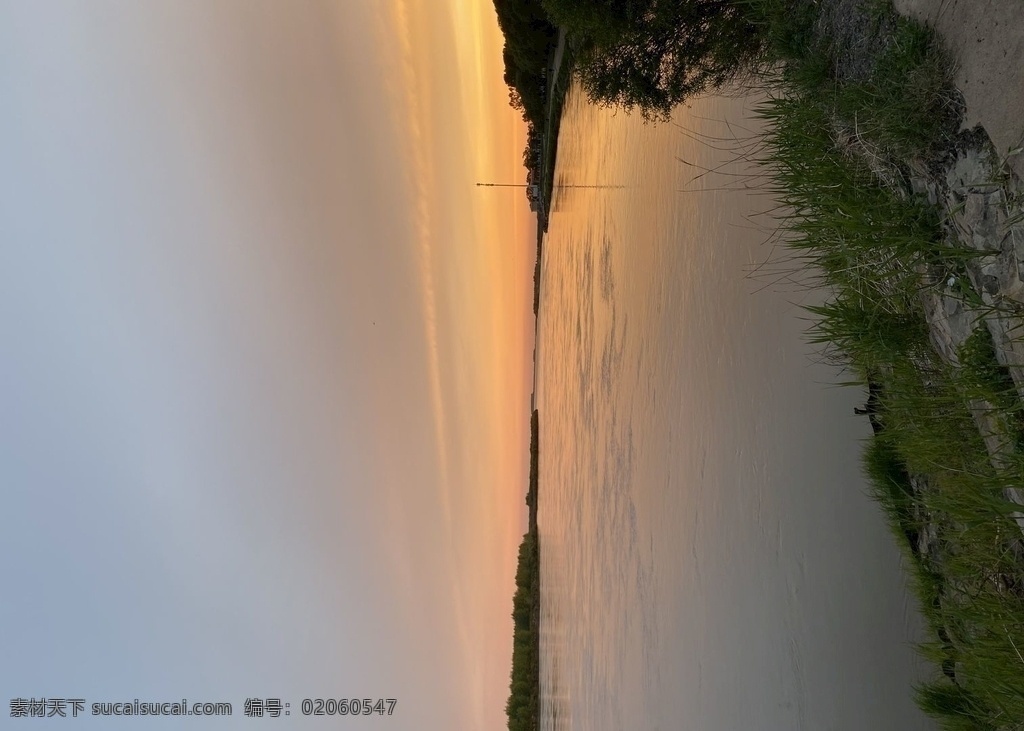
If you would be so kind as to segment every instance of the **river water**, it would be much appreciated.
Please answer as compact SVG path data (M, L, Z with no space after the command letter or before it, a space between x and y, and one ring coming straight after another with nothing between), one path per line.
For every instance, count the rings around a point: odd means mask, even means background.
M912 702L912 684L933 672L913 650L923 631L896 546L860 475L859 454L870 425L852 412L865 394L838 384L845 376L806 343L803 305L821 297L768 240L767 220L754 214L771 206L769 198L748 192L750 168L737 158L737 144L757 131L750 98L705 99L677 114L673 123L647 127L634 117L593 108L573 89L567 100L561 130L553 211L544 247L538 345L537 402L541 417L539 517L542 557L542 729L696 729L708 731L934 728ZM694 180L704 169L725 166Z

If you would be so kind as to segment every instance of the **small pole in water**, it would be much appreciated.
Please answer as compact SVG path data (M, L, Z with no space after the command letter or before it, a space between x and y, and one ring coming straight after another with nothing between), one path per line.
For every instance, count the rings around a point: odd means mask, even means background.
M602 184L595 184L591 185L581 184L562 184L555 187L564 188L578 188L601 189L620 189L628 187L624 185ZM504 187L527 188L540 187L535 185L520 184L485 183L477 182L475 186L498 187Z

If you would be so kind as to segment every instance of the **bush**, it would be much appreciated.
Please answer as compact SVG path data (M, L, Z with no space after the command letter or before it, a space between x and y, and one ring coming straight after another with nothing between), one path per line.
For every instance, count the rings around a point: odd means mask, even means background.
M576 54L576 74L591 102L639 110L645 119L667 119L675 106L696 94L720 86L734 77L760 54L762 42L758 28L733 0L686 0L675 2L652 0L544 0L544 7L555 22L567 29Z

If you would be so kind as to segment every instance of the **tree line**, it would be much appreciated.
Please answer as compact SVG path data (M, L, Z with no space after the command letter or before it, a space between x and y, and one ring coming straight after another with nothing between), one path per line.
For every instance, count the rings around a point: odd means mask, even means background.
M549 57L557 43L558 31L543 7L541 0L494 0L498 22L505 39L503 57L505 69L504 78L510 90L510 104L522 113L524 120L534 131L543 129L546 117L547 89L547 69Z
M673 108L688 98L728 82L759 58L765 46L762 7L758 0L495 0L499 23L505 35L505 79L510 88L510 101L530 124L542 129L546 111L545 81L546 63L557 40L558 26L565 29L573 51L575 75L592 103L639 110L647 119L667 119Z
M524 535L519 549L515 592L513 598L513 649L509 699L506 706L510 731L534 731L538 728L539 714L539 673L540 667L539 628L540 576L538 534L536 519L539 455L539 412L535 408L531 418L530 481L526 501L530 509L529 529Z
M539 560L536 530L525 533L519 551L512 616L514 624L512 665L510 683L510 693L506 708L509 731L535 731L538 726L539 702L539 634L537 625L539 594Z

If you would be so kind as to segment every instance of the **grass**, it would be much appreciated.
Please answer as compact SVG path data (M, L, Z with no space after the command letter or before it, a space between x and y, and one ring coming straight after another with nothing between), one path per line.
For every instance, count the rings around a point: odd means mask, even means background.
M871 417L876 433L865 450L864 471L896 537L905 550L912 583L931 633L921 652L936 663L936 677L916 688L917 703L946 729L1024 729L1024 543L1006 487L1024 485L1024 420L1020 398L1007 369L999 364L988 328L979 324L951 362L940 357L930 343L921 294L931 286L928 273L954 273L964 283L964 262L977 253L949 245L939 210L914 196L906 178L910 166L934 163L956 132L958 108L949 80L951 67L931 31L894 15L890 6L875 0L859 4L860 19L885 33L861 59L849 50L859 48L828 25L820 4L793 0L751 0L745 3L772 41L759 73L773 91L759 112L770 128L761 161L772 170L779 221L799 259L815 268L833 296L823 306L811 308L816 322L810 337L847 365L855 381L872 388ZM990 430L988 444L979 425Z
M774 76L781 65L781 81L786 88L810 91L858 136L873 143L883 153L910 156L930 153L956 130L961 109L951 80L953 66L931 29L896 14L888 1L870 0L851 4L868 26L863 32L878 34L882 40L851 51L849 39L838 38L837 23L852 22L848 16L832 22L832 27L822 20L819 3L802 0L746 0L742 2L756 18L770 41L759 71Z
M951 66L942 53L931 30L901 17L896 22L893 45L880 59L871 77L863 82L839 85L834 89L836 106L840 116L853 122L857 130L886 150L901 155L914 155L929 151L955 128L958 109L949 81Z

